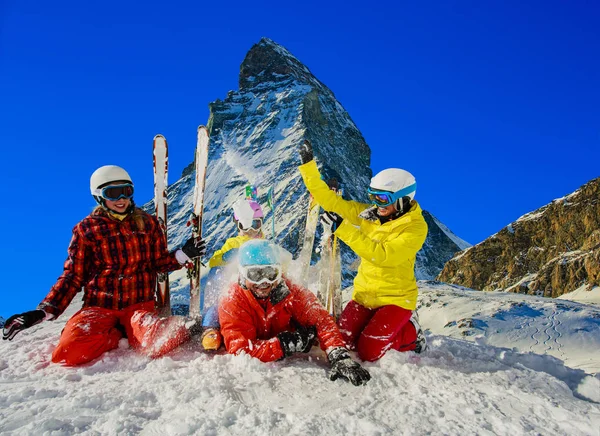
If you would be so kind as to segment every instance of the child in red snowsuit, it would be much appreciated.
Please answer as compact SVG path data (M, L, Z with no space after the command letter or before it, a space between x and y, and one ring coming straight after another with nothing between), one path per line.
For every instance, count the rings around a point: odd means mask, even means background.
M297 353L306 353L312 348L314 338L318 338L320 346L327 355L331 368L330 377L332 381L339 377L350 381L355 385L365 384L370 378L369 372L350 357L341 334L333 319L321 305L311 292L296 285L282 276L282 265L279 247L266 240L251 240L240 247L238 259L239 265L239 283L233 284L228 293L222 300L219 306L219 318L221 329L227 351L232 354L244 352L264 362L279 360Z

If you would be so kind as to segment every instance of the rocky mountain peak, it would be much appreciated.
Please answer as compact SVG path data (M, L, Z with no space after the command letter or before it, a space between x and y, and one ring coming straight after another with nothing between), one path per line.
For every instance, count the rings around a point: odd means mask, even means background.
M292 79L296 79L301 82L310 83L318 83L317 79L311 73L308 68L304 65L286 49L282 46L267 38L263 38L250 49L240 67L239 83L240 91L266 83L276 83Z
M207 124L210 134L209 161L204 202L203 233L207 238L207 250L209 254L220 248L226 239L235 235L237 230L232 218L232 205L244 194L246 185L251 184L258 188L258 199L265 213L265 234L296 256L302 247L309 196L297 168L300 163L297 148L306 138L312 142L316 161L325 180L336 178L341 184L344 198L367 202L366 190L372 175L370 164L371 150L351 117L329 88L314 77L306 67L287 50L267 38L263 38L251 48L241 66L240 90L228 92L225 97L209 103L210 115ZM417 278L432 279L451 256L465 246L446 228L435 231L439 224L433 216L427 216L431 236L417 259ZM186 226L191 208L195 168L190 164L179 181L169 186L169 242L171 247L178 247L188 238L190 228ZM172 304L185 304L189 280L171 278ZM357 257L345 244L341 244L345 287L350 285L354 274L350 267ZM267 192L273 188L275 211L267 207ZM315 246L313 252L314 264L318 261L320 248ZM316 240L318 246L322 231L319 225Z

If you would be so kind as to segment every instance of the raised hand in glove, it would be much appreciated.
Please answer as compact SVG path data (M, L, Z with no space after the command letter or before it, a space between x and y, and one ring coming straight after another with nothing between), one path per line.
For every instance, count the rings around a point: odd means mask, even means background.
M300 145L299 149L298 149L301 161L301 164L304 164L312 160L313 160L314 156L312 146L310 142L311 141L305 140L302 145Z
M33 310L21 314L17 314L12 316L6 320L3 330L3 340L12 340L16 335L18 333L23 330L31 327L43 321L47 314L42 310Z
M284 353L284 357L287 357L297 352L306 353L312 348L313 342L316 336L316 328L312 326L306 328L300 327L294 332L286 331L282 332L277 335Z
M202 257L206 252L206 242L200 238L195 238L191 237L181 248L182 252L191 259L198 257Z
M332 234L339 227L343 221L343 218L335 212L329 212L325 211L321 216L320 220L322 224L324 229L329 228Z
M342 347L338 347L329 352L328 357L331 367L329 378L333 381L340 377L356 386L366 383L371 378L369 372L358 363L351 358L347 350Z

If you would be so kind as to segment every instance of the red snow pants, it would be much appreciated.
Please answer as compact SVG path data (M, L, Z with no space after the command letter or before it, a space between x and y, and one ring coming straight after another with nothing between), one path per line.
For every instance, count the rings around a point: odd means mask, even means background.
M92 361L107 351L117 348L124 328L129 343L131 347L153 358L161 356L169 352L188 340L190 336L184 324L184 318L177 316L162 318L155 313L154 302L147 302L133 305L123 310L114 310L97 307L88 307L81 310L68 320L63 330L58 344L52 355L52 362L61 363L67 366L76 366ZM121 329L116 328L119 324Z
M401 351L410 351L415 349L417 336L415 327L409 320L413 312L395 305L384 306L374 309L369 309L351 300L344 309L339 319L338 324L343 337L349 349L356 350L360 359L364 361L374 361L379 359L390 349Z

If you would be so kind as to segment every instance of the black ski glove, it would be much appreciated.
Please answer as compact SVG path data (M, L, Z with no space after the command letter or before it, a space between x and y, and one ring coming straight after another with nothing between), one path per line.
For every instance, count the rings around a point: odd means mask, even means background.
M312 146L310 142L311 141L305 140L298 150L300 155L301 164L304 164L312 160L313 160L314 156Z
M328 377L333 381L340 377L356 386L363 384L370 380L371 377L368 371L350 357L348 350L342 347L337 347L328 353L328 358L331 365L331 370Z
M316 328L312 326L307 328L300 327L294 332L286 331L282 332L277 335L284 353L284 357L288 357L297 352L306 353L312 348L313 342L316 336Z
M322 224L324 229L329 227L333 234L341 224L343 222L343 218L335 212L329 212L325 211L321 216L320 220Z
M6 320L3 330L3 340L11 340L21 331L42 322L46 316L46 313L42 310L33 310L21 314L17 314L12 316Z
M180 249L191 259L198 257L202 257L206 252L206 242L200 238L195 238L191 237Z

